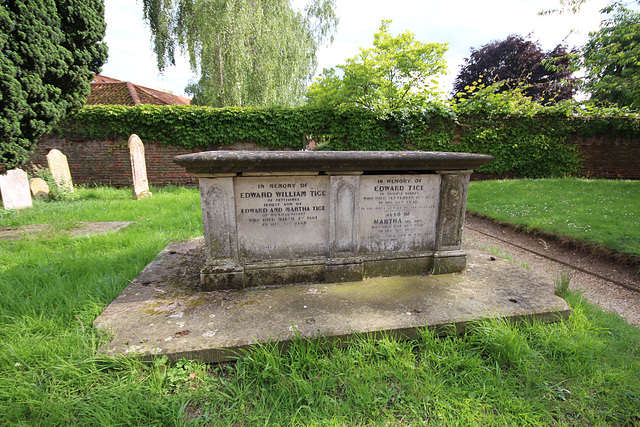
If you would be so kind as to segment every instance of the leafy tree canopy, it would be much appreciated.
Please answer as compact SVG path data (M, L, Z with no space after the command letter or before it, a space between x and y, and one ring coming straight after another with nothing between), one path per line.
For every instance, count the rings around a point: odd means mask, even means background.
M433 76L446 72L446 62L443 56L448 48L447 44L435 43L424 43L414 40L414 35L407 31L395 37L389 33L390 20L383 20L379 30L374 36L373 47L369 49L361 49L358 55L337 66L338 71L333 68L325 69L320 78L309 87L307 95L308 105L318 106L356 105L372 110L385 110L420 106L424 106L437 96L437 82Z
M592 0L559 0L560 7L552 9L539 12L539 14L544 15L553 14L578 13L583 5L587 3ZM611 2L605 9L608 8L615 7L619 5L629 5L635 2L635 3L640 4L640 0L629 0L625 2L616 0Z
M49 131L50 127L72 108L83 105L90 90L91 72L98 72L107 57L107 46L101 42L105 32L104 9L103 0L4 0L0 9L0 171L19 166L27 162L36 144L38 137Z
M618 4L604 9L603 12L611 14L609 18L602 23L600 30L589 33L589 39L583 50L586 73L584 89L591 94L591 100L636 108L640 108L640 13Z
M573 62L576 52L568 52L566 46L558 45L550 51L543 52L538 43L526 39L518 35L510 35L504 40L491 42L478 49L471 49L470 57L465 59L465 64L461 69L454 83L452 94L460 98L467 97L474 84L485 83L489 85L499 82L504 82L499 88L499 92L512 90L519 86L523 90L524 95L545 105L572 98L576 91L576 79L572 77L573 69Z
M316 51L320 45L332 39L338 20L335 14L335 0L313 0L305 7L304 14L293 10L289 0L143 0L144 14L152 33L155 52L160 70L174 63L176 52L182 52L188 55L191 67L200 76L198 81L188 86L187 91L193 95L193 104L219 107L230 106L296 106L303 102L303 93L308 80L314 75L317 64Z

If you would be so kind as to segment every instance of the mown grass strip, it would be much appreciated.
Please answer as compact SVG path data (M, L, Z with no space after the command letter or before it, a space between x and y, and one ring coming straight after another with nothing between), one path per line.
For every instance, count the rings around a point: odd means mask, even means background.
M467 210L531 230L540 230L560 236L594 244L625 255L640 257L640 181L622 181L567 178L560 179L479 181L470 183Z

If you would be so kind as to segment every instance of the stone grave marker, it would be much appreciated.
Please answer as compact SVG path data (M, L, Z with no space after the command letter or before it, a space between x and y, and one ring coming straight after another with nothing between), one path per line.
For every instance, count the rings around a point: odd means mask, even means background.
M5 209L21 209L33 206L32 202L27 173L19 169L11 169L5 174L0 176L0 191L2 194L2 201Z
M50 189L47 183L43 179L39 178L32 178L29 182L31 193L35 199L48 199L50 194Z
M149 186L147 177L144 145L138 135L132 134L128 141L128 145L130 152L130 157L132 170L133 188L133 197L136 199L141 199L152 196L152 194L149 190Z
M56 149L52 149L46 156L49 169L53 177L54 181L58 187L70 192L74 191L71 175L66 157L63 153Z
M366 277L379 277L459 272L466 267L466 254L460 247L469 178L472 169L492 160L491 156L460 153L396 152L313 152L207 152L178 156L173 160L198 177L201 193L206 262L201 271L202 290L241 288L265 284L359 281Z
M200 179L204 237L184 242L171 242L93 323L114 333L114 340L101 350L110 354L162 355L172 360L197 358L205 362L232 360L244 349L267 342L285 343L301 338L348 344L355 333L377 337L381 333L401 339L418 337L425 325L438 332L462 332L470 322L485 318L557 320L567 318L571 309L555 292L552 283L539 281L531 272L461 241L470 171L491 160L491 156L464 153L420 152L231 152L213 151L179 156L173 160ZM200 273L200 290L213 293L193 293Z

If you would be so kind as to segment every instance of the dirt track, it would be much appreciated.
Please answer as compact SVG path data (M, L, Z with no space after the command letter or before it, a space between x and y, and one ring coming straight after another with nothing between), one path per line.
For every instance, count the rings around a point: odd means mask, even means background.
M625 318L629 323L640 326L640 276L635 267L625 264L610 257L602 256L596 251L559 241L553 237L521 232L505 225L501 225L477 216L467 214L465 222L464 237L465 241L486 248L505 252L517 263L524 264L541 276L551 280L557 280L563 272L571 272L570 288L582 291L587 300L605 310L614 312Z

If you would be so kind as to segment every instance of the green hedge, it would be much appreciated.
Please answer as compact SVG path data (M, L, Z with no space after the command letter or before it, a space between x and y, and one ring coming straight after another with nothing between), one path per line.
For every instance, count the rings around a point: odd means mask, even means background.
M597 135L608 135L622 137L639 137L640 122L637 118L552 115L536 116L456 116L447 110L428 110L397 111L381 116L367 110L356 108L225 108L221 109L193 106L155 106L143 105L133 107L119 106L88 106L74 112L56 127L54 136L76 139L125 139L134 132L145 141L156 141L163 144L205 149L218 146L231 145L241 141L275 149L302 149L310 138L316 140L324 150L411 150L468 152L494 155L495 160L479 169L481 173L535 178L567 175L580 171L581 156L570 142L573 135L585 137Z
M189 148L231 145L239 141L253 142L261 146L277 149L292 148L302 149L311 135L326 139L341 139L357 141L381 141L382 148L387 135L385 123L379 121L373 113L358 109L280 108L216 108L193 106L160 106L140 105L135 107L119 106L87 106L70 114L54 131L57 136L87 139L105 139L126 138L134 132L144 140Z

